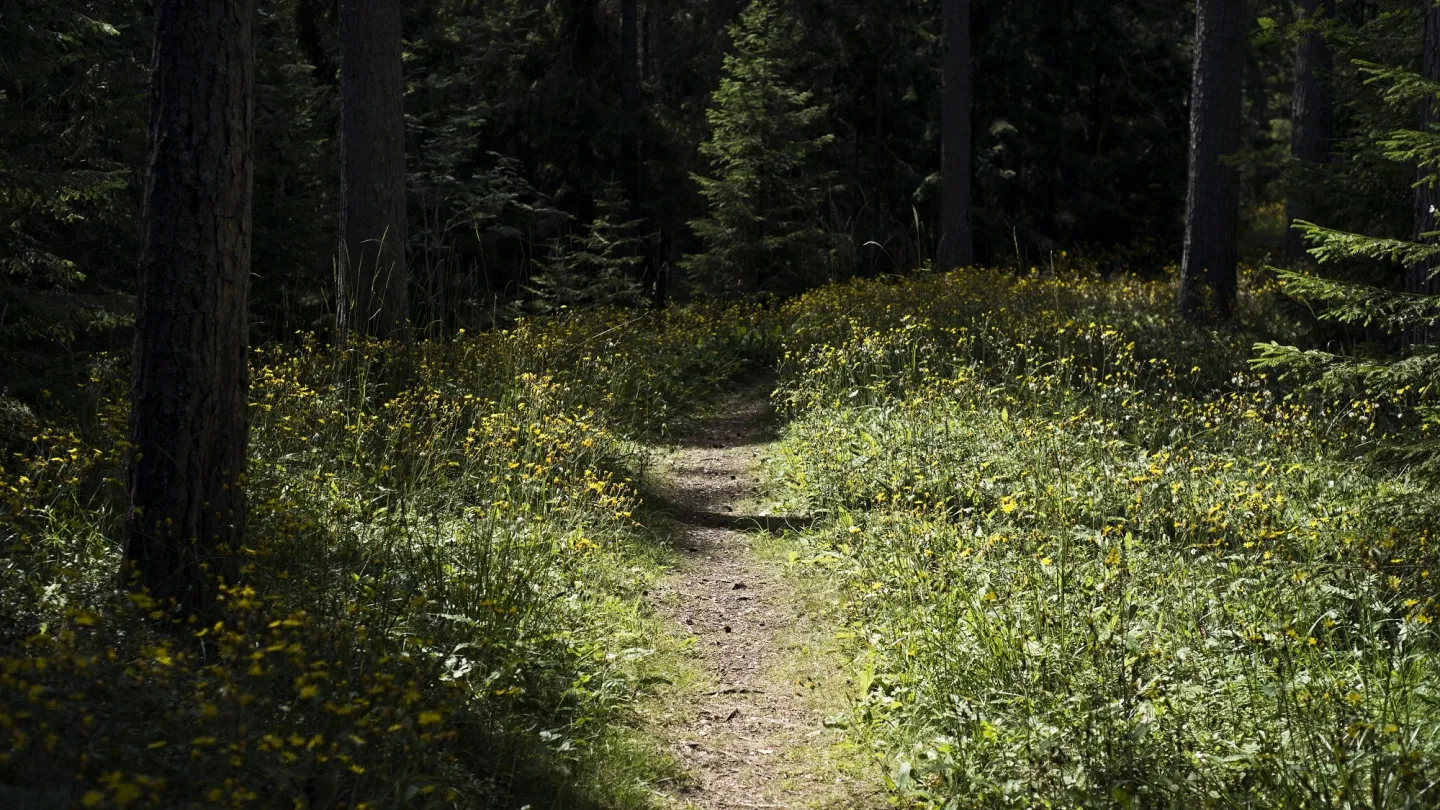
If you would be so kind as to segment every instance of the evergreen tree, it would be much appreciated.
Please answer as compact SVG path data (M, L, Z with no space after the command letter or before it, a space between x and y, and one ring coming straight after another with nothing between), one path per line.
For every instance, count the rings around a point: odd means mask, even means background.
M526 287L531 296L525 308L533 312L552 312L559 309L604 305L635 305L646 291L640 279L645 261L643 246L650 237L640 220L626 221L622 216L629 208L629 198L622 199L620 189L611 189L597 202L598 214L586 229L552 240L548 256L536 260L536 269Z
M1440 185L1437 181L1437 167L1440 163L1440 86L1440 4L1430 2L1425 20L1420 77L1414 91L1422 111L1419 130L1398 133L1388 146L1398 159L1419 165L1415 191L1413 237L1416 242L1436 243L1440 226L1436 208L1440 203ZM1406 275L1405 286L1407 292L1432 298L1440 293L1440 281L1431 262L1411 262ZM1440 325L1433 319L1411 324L1407 332L1407 343L1432 345L1440 341Z
M1315 386L1328 393L1357 389L1405 394L1415 402L1427 425L1417 442L1404 450L1422 469L1440 473L1440 391L1440 348L1425 340L1440 316L1440 295L1433 287L1440 278L1440 248L1434 231L1422 231L1412 240L1368 236L1325 228L1303 221L1297 223L1311 247L1309 253L1323 265L1358 260L1392 263L1409 269L1405 291L1327 278L1294 271L1278 271L1288 291L1300 299L1325 304L1321 318L1401 335L1406 353L1397 359L1380 354L1343 355L1321 350L1306 350L1272 343L1260 345L1256 366L1315 374ZM1434 188L1440 177L1440 134L1427 109L1440 102L1440 83L1426 76L1371 64L1362 66L1375 82L1386 84L1385 100L1395 107L1426 109L1421 128L1396 131L1380 145L1392 159L1419 167L1419 193Z
M839 240L821 226L830 175L820 167L819 157L834 135L819 132L829 109L802 86L800 55L806 51L801 31L788 6L771 0L755 0L728 29L736 50L724 59L724 74L707 115L713 132L699 149L711 166L711 176L693 175L707 203L707 215L689 223L706 250L688 258L683 265L694 281L713 287L759 291L794 288L825 278Z
M138 195L133 181L144 157L149 41L153 25L140 7L115 0L8 0L0 6L0 295L13 302L18 294L9 284L41 290L99 288L132 282L133 263L127 261L101 267L91 259L97 255L134 257ZM97 270L107 270L99 280Z

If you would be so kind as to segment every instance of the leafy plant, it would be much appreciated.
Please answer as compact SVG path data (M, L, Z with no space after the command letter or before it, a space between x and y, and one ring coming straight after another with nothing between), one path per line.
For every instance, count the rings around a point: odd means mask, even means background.
M1259 344L1255 367L1305 375L1318 390L1329 395L1401 395L1413 406L1416 431L1395 438L1391 445L1429 474L1440 472L1440 391L1440 350L1435 323L1440 320L1440 295L1433 293L1433 281L1440 272L1440 232L1419 234L1419 241L1375 237L1325 228L1310 222L1297 222L1310 246L1309 252L1324 266L1355 260L1400 267L1412 277L1411 291L1401 291L1289 270L1276 271L1286 291L1303 301L1320 305L1320 319L1378 331L1385 336L1400 336L1404 356L1396 357L1383 349L1348 353L1294 347L1274 342ZM1423 130L1399 130L1380 143L1387 159L1421 169L1417 185L1440 183L1440 133ZM1417 103L1440 104L1440 86L1409 72L1372 64L1363 64L1371 82L1385 86L1384 100L1395 108L1407 108Z
M528 308L541 312L550 312L564 308L637 304L641 298L640 270L646 260L642 248L652 235L644 232L644 221L622 221L624 203L619 200L618 189L613 189L598 202L599 213L583 232L568 234L551 242L547 257L539 261L526 289L533 297L527 304Z
M693 283L710 289L750 292L799 289L836 276L835 260L841 236L827 232L822 225L831 174L820 168L818 158L835 137L822 131L829 108L804 86L800 60L806 46L789 4L772 0L755 0L727 30L736 50L725 57L724 74L707 115L712 132L699 151L710 162L711 175L693 175L707 203L707 215L689 223L706 249L687 258L683 266Z

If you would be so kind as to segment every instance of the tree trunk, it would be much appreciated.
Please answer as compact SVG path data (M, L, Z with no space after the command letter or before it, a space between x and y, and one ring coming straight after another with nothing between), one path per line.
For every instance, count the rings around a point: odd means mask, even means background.
M1416 241L1434 242L1437 238L1423 236L1440 230L1440 221L1435 212L1440 203L1440 188L1437 184L1434 170L1421 168L1418 173L1415 199L1414 222L1414 237ZM1431 81L1440 81L1440 6L1430 3L1425 23L1421 75ZM1406 276L1405 291L1416 294L1440 295L1440 274L1432 275L1435 269L1434 259L1411 267ZM1406 345L1433 345L1440 341L1440 323L1431 322L1417 325L1406 332ZM1432 98L1422 108L1421 131L1434 132L1440 122L1440 104Z
M1180 278L1179 309L1189 317L1227 319L1232 313L1237 291L1239 185L1235 170L1226 161L1240 149L1242 122L1242 80L1246 44L1247 16L1245 0L1197 0L1196 49L1191 101L1190 161L1183 259Z
M627 219L637 221L644 217L642 199L642 169L640 155L641 104L638 0L621 0L621 63L619 73L621 87L622 109L624 118L620 160L622 179L627 205ZM640 281L653 300L658 287L651 262L645 261L639 265ZM644 251L639 246L631 249ZM636 225L636 229L643 229L642 225Z
M1333 56L1321 32L1316 29L1303 34L1296 48L1294 87L1292 97L1292 130L1291 139L1292 159L1311 166L1329 164L1334 125L1331 79L1333 70ZM1306 258L1304 237L1292 227L1296 220L1314 221L1313 201L1307 191L1293 189L1286 202L1287 229L1285 239L1285 255L1289 260L1298 261ZM1301 17L1308 23L1333 19L1335 8L1334 0L1300 0Z
M622 47L620 71L622 106L624 117L624 133L622 139L621 157L623 181L631 219L641 218L641 170L639 152L641 100L639 71L638 0L622 0Z
M642 67L642 77L647 81L654 78L654 44L652 23L656 0L647 0L641 19L641 48L642 54L640 59Z
M942 103L942 195L941 234L936 259L937 268L943 270L973 264L975 257L970 212L971 203L973 76L970 35L970 0L942 0L943 28Z
M252 229L254 50L255 0L156 0L152 72L152 105L143 212L144 242L139 267L128 486L130 504L121 574L127 584L192 611L212 605L220 580L233 581L232 552L244 538L247 437L248 335L247 307Z
M337 276L337 322L342 334L353 332L383 338L403 338L408 332L409 305L406 254L407 232L403 102L401 6L399 0L340 0L341 82L341 121L340 144L342 169L340 224L341 237Z

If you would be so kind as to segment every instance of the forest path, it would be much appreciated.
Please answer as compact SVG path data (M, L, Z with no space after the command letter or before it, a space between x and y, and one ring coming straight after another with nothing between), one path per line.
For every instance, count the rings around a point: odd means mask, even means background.
M741 389L722 402L712 416L683 425L671 446L660 449L660 497L675 517L670 536L682 559L675 572L650 593L653 606L685 640L699 677L677 689L652 718L673 754L692 775L689 784L671 786L666 796L672 807L705 810L764 808L846 810L884 806L881 776L855 752L838 745L844 733L825 726L824 716L845 708L844 661L835 648L834 630L805 608L806 599L785 578L779 564L763 559L754 547L760 531L799 521L769 515L761 507L757 467L777 428L764 380Z

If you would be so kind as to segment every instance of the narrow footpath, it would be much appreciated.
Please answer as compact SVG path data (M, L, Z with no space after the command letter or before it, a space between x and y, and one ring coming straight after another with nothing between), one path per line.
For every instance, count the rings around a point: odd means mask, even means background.
M692 774L690 783L673 786L668 796L676 808L807 808L859 810L883 805L878 776L856 754L837 747L843 733L825 726L825 713L844 710L843 662L833 649L833 630L813 620L777 565L763 560L752 548L758 532L798 520L761 514L756 468L766 445L774 439L775 421L763 388L747 389L719 409L717 415L686 427L662 458L666 497L677 521L671 537L683 557L676 573L651 595L655 608L687 640L701 678L667 703L658 722L676 757Z

